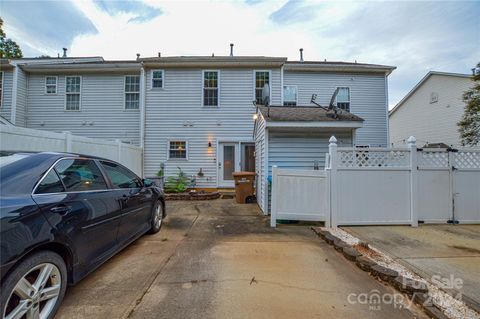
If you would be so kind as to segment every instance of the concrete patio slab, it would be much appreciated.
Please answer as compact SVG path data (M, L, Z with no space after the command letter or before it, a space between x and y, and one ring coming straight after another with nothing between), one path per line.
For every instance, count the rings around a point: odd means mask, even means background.
M449 289L452 293L459 291L467 302L475 306L480 305L480 225L422 225L417 228L406 226L367 226L341 227L353 235L381 250L429 281L435 275L444 278L458 278L462 280L462 285L453 290Z

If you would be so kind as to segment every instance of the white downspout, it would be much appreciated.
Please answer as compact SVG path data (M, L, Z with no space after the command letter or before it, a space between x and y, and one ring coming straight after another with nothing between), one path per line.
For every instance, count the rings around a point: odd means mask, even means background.
M18 81L18 71L19 65L18 67L17 63L12 61L12 64L14 67L13 79L12 88L11 112L10 121L13 125L16 125L16 115L17 101Z
M388 75L385 75L385 94L386 102L385 100L386 106L386 120L387 138L387 143L386 147L390 147L390 141L389 122L389 116L388 91Z
M145 152L144 148L145 142L145 109L146 81L146 74L142 61L141 65L140 86L140 146L142 149L142 177L146 176L145 175L144 168L144 160Z

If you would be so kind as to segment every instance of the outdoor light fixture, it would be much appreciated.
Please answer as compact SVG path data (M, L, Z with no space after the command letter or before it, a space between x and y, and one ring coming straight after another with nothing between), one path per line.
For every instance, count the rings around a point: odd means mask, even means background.
M212 147L212 144L210 140L208 143L208 147Z
M253 114L253 120L257 120L258 118L258 114L254 113L256 114Z

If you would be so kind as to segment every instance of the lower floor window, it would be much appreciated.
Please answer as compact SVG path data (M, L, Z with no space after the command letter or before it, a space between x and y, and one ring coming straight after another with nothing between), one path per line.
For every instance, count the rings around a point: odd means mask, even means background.
M169 144L169 158L172 159L187 159L187 145L186 141L170 141Z

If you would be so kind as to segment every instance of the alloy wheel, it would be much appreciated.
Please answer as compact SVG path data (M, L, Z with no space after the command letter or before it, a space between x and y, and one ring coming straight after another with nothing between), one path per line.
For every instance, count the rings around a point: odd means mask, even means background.
M42 263L29 270L17 283L10 294L6 303L3 315L4 319L19 319L23 318L30 319L47 319L55 307L61 290L62 280L59 268L51 263Z

